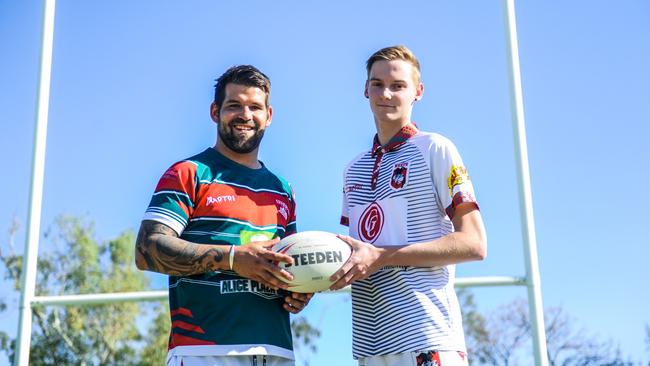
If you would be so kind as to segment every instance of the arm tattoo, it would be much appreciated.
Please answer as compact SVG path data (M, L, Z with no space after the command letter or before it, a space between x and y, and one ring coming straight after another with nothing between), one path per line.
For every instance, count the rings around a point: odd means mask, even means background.
M218 264L224 260L224 251L212 245L197 244L179 238L177 233L168 226L155 221L145 220L141 224L136 243L136 264L138 268L171 275L190 275L219 270Z

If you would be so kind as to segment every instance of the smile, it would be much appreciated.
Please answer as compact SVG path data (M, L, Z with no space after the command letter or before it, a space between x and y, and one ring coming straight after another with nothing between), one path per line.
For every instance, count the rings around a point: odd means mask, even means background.
M250 131L254 130L254 127L246 125L233 125L232 128L237 130L240 131Z

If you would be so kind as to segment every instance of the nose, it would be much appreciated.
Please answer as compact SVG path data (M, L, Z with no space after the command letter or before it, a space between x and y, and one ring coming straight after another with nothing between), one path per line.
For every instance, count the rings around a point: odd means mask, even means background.
M385 99L390 99L392 97L392 93L389 88L383 88L381 96Z
M241 114L241 118L248 121L252 119L253 113L251 109L249 107L245 106L242 109Z

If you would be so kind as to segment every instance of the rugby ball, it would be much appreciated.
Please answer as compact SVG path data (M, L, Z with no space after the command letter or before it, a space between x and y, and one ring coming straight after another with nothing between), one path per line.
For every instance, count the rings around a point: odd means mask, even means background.
M278 266L285 269L293 275L294 279L289 282L290 286L288 290L301 293L310 293L328 290L332 283L328 278L333 274L347 261L351 254L351 247L345 242L332 233L320 231L304 231L286 237L272 247L275 252L286 254L294 259L294 265L279 261Z

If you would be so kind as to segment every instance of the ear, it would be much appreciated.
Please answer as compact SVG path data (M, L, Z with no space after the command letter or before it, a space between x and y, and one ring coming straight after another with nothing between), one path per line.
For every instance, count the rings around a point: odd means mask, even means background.
M364 88L364 96L365 98L369 98L368 88L369 84L369 82L370 81L366 80Z
M219 106L217 105L213 102L210 106L210 115L212 120L216 123L220 122L219 121Z
M268 127L270 124L271 126L273 110L272 106L269 106L268 109L268 119L266 123L266 127Z
M417 101L421 100L423 96L424 88L423 84L420 82L418 82L418 84L416 87L416 91L415 100Z

